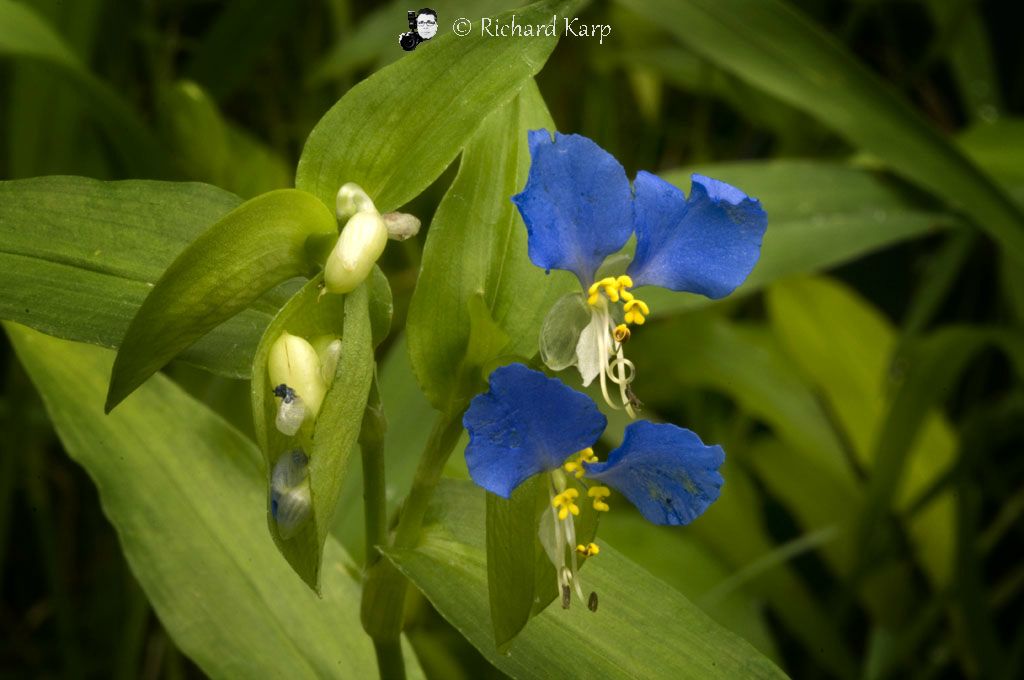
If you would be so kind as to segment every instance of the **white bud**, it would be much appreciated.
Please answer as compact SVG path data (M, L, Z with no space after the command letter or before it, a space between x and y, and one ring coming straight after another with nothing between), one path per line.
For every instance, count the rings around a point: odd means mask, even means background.
M311 516L311 497L309 485L308 463L309 459L300 448L285 453L279 458L272 471L270 489L270 512L276 522L280 536L286 540L295 535Z
M326 385L321 374L321 364L317 353L310 343L303 338L283 332L270 349L268 360L268 370L272 386L286 385L301 399L305 406L305 419L311 423L315 419L323 400L326 390Z
M376 210L374 203L362 188L357 184L349 182L345 184L339 189L336 200L336 213L339 221L343 221L347 220L358 212L375 212Z
M386 246L388 233L381 216L375 211L360 211L351 217L344 227L332 253L328 258L325 268L325 288L328 293L349 293L364 281Z
M404 241L418 234L421 227L421 221L413 215L399 212L390 212L382 215L390 239L397 241Z
M341 340L333 336L327 335L321 335L312 339L311 343L317 353L321 363L321 374L326 385L330 386L333 381L342 346Z

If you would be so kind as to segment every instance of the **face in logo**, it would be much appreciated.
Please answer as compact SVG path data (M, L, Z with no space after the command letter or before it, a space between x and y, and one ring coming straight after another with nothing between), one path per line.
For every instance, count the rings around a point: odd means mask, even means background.
M437 14L431 10L425 9L419 12L416 18L416 33L424 40L429 40L437 33Z

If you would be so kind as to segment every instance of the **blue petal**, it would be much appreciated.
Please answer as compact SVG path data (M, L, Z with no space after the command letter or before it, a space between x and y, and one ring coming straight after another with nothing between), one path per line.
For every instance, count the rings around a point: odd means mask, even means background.
M512 364L497 369L490 374L490 390L474 398L462 421L471 438L466 450L466 458L470 476L478 485L507 499L515 487L533 475L560 467L569 456L592 445L605 429L606 419L589 397L521 364Z
M527 227L529 256L534 264L547 270L560 269L574 272L585 289L592 283L595 273L607 256L616 252L624 246L633 230L632 197L629 182L621 163L590 139L577 135L563 135L556 132L554 142L546 130L529 131L528 140L532 160L526 186L522 192L512 197Z
M746 279L759 258L762 239L767 226L767 215L756 199L752 199L738 189L720 181L694 174L689 201L679 189L652 174L641 171L634 182L637 247L634 259L628 271L636 286L650 285L702 294L714 300L727 296Z
M697 518L718 498L723 481L718 469L724 461L724 453L720 446L706 446L694 432L669 424L654 424L647 421L638 421L627 426L621 446L611 452L606 462L585 464L587 478L600 481L618 490L630 500L650 522L666 525L685 525Z

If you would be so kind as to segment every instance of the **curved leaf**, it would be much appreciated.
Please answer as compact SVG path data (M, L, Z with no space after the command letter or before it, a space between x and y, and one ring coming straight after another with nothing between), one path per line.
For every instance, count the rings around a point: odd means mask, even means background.
M539 328L547 311L558 297L576 285L573 277L560 271L548 276L527 258L527 231L509 197L524 185L530 164L526 130L553 126L537 87L531 82L516 99L491 115L465 149L457 177L438 208L426 239L420 276L410 306L407 328L410 356L419 384L438 410L458 410L480 388L480 367L500 353L530 357L537 353ZM483 316L511 339L505 347L491 347L490 355L467 357L473 323L481 329Z
M959 222L953 215L919 207L894 183L871 171L835 162L778 160L766 162L724 163L662 173L664 178L688 192L691 172L695 171L733 184L761 201L770 217L759 262L736 294L751 293L777 279L794 274L823 270L905 240L926 235ZM712 303L702 296L679 294L659 289L647 289L643 296L655 314L695 308Z
M267 513L268 528L279 550L309 587L319 592L323 550L344 485L350 455L358 437L374 368L370 298L378 300L386 296L381 292L371 295L369 288L387 287L386 278L377 271L371 280L346 296L320 294L321 276L312 280L286 304L267 328L254 359L251 382L253 416L257 440L264 455L267 482L279 456L296 446L295 439L284 435L273 426L277 405L267 371L267 360L271 347L283 331L310 339L324 334L341 339L341 347L333 380L321 407L312 438L312 446L308 451L312 514L310 523L296 535L286 539L280 535L276 521Z
M210 185L146 181L104 182L82 177L46 177L0 183L0 289L0 318L16 321L51 335L110 348L118 347L130 322L155 283L178 254L201 233L241 203L239 197ZM285 300L276 290L236 316L219 325L182 353L181 359L212 372L235 378L248 377L258 339L274 312Z
M243 310L263 293L284 280L309 273L310 266L306 250L307 237L333 234L337 229L335 215L313 196L297 190L285 189L268 193L244 203L212 226L188 246L166 270L145 300L126 331L113 368L106 406L108 412L148 378L183 350L218 325Z
M89 108L93 110L96 122L105 129L109 140L133 174L151 176L163 174L165 154L154 136L117 92L90 72L63 40L34 10L24 4L7 0L0 0L0 55L39 61L55 66L68 75Z
M499 39L475 33L464 38L447 32L356 85L321 119L308 138L297 168L296 187L312 193L331 206L339 187L346 182L357 182L370 195L381 212L394 210L421 193L454 159L487 114L508 102L531 76L538 72L555 46L558 37L538 37L526 39ZM578 4L573 0L539 2L514 13L520 24L542 23ZM508 22L511 12L495 20Z
M322 600L301 584L275 550L263 527L266 491L257 450L250 441L162 375L141 388L136 397L108 417L100 409L113 353L102 349L60 341L9 323L7 329L19 356L42 395L48 411L70 455L88 471L98 488L105 513L115 527L130 567L175 643L211 677L336 677L340 668L353 677L375 677L376 667L372 645L358 624L359 586L348 576L349 560L336 541L329 541Z
M448 480L435 496L433 511L417 549L385 553L417 585L445 617L499 669L515 678L579 677L624 678L649 677L695 678L721 677L785 678L780 670L745 641L717 625L679 593L630 562L605 543L599 556L589 561L581 574L587 588L599 592L600 606L595 614L576 604L567 611L552 605L534 619L512 644L509 654L498 654L489 630L486 556L484 542L484 492L472 484Z
M691 0L683 4L667 0L619 0L624 5L663 26L698 53L747 82L812 115L855 145L877 156L902 175L969 214L976 225L986 231L1019 262L1024 262L1024 215L995 184L928 121L834 39L788 3L778 0Z

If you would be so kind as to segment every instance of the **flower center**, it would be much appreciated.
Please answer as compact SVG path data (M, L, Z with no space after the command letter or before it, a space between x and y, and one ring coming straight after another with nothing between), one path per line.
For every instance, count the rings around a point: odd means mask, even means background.
M598 555L600 551L599 545L592 542L586 545L577 542L575 519L581 512L576 502L580 495L579 491L568 484L568 479L560 468L549 473L549 490L550 506L542 516L539 531L541 542L550 560L555 568L558 586L564 608L569 608L573 591L592 611L596 610L596 593L591 592L589 598L585 597L579 573L580 560ZM598 461L591 448L587 448L570 457L563 465L563 469L579 479L583 474L582 464ZM594 509L608 511L608 506L601 500L611 494L607 487L594 486L588 489L587 496L593 499Z
M631 418L635 418L637 402L629 387L635 376L635 365L624 356L623 345L631 336L630 325L643 325L650 312L649 306L628 291L634 286L632 280L627 274L616 277L606 277L589 286L587 301L594 315L599 319L602 330L599 340L599 372L603 397L613 409L625 408ZM614 304L623 303L624 323L614 324L608 303ZM618 404L610 398L607 385L609 381L620 387Z

